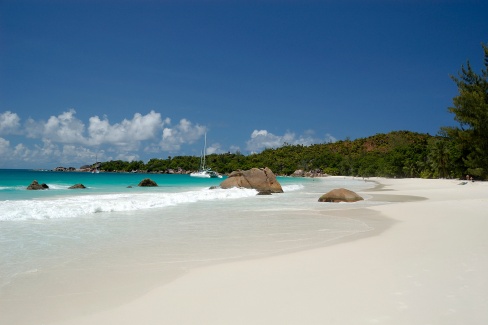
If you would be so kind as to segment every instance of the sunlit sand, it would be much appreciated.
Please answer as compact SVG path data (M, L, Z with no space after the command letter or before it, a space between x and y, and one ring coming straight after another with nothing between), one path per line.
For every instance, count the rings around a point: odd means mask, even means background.
M63 322L65 324L309 324L488 324L488 235L488 184L479 182L460 185L457 180L377 179L384 187L363 193L367 195L389 197L396 203L368 208L395 222L393 226L373 236L347 241L321 248L285 255L218 265L198 269L127 304L92 315ZM412 196L426 198L426 200L412 200Z

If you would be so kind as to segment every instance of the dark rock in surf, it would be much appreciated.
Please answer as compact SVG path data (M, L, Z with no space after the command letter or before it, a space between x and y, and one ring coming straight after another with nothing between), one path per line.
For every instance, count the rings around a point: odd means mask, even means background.
M158 186L156 182L148 178L144 179L137 185L140 187L156 187Z
M86 189L86 188L83 184L79 183L69 187L68 189Z
M49 189L49 186L47 184L43 183L44 184L39 184L37 180L34 180L27 188L27 190L42 190Z

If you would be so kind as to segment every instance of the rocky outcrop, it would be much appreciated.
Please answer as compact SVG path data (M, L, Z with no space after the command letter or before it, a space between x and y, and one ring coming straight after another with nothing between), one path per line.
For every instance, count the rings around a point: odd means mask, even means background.
M363 200L363 198L354 192L343 188L338 188L340 189L336 189L332 190L325 194L320 197L318 201L321 202L354 202L358 201Z
M158 186L157 183L152 180L148 178L144 179L138 184L138 186L143 187L156 187Z
M303 170L299 169L300 170L296 170L293 174L289 175L292 177L303 177L305 176L305 172Z
M84 189L86 188L83 184L79 183L81 184L76 184L72 186L71 186L67 189Z
M37 180L34 180L27 188L27 190L42 190L49 189L48 185L44 183L43 184L39 184Z
M329 176L328 174L324 173L319 169L307 171L307 172L303 170L299 169L300 170L296 170L293 174L289 175L292 177L325 177Z
M220 185L220 187L226 189L236 187L254 189L260 192L279 193L283 193L283 190L280 184L276 179L276 177L272 171L267 167L263 169L253 168L249 170L241 171L241 170L232 172Z
M72 167L67 167L59 166L54 169L54 171L63 172L69 172L76 171L76 168Z

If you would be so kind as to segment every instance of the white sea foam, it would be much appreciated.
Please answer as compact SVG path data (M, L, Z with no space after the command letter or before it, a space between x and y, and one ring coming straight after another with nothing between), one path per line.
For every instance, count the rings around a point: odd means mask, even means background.
M104 212L121 212L159 208L202 201L233 199L255 196L257 192L254 190L233 188L225 190L221 189L206 189L174 193L163 193L159 192L151 193L135 193L69 196L48 199L5 201L0 201L0 221L11 220L48 219L81 217Z
M45 184L50 188L48 189L55 190L65 190L69 189L70 186L66 185L52 184Z
M300 184L294 184L292 185L286 185L282 186L283 191L286 192L296 191L304 188L304 186Z
M26 186L0 186L0 190L4 191L21 190L25 190L26 188Z

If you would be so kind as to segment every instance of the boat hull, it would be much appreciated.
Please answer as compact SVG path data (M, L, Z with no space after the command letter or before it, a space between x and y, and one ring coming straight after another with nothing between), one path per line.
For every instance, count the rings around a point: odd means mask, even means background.
M195 172L190 174L191 177L204 178L222 178L222 176L217 174L214 172L203 171L201 172Z

